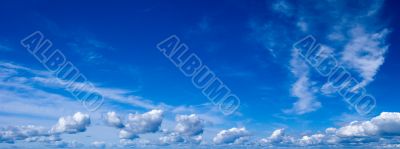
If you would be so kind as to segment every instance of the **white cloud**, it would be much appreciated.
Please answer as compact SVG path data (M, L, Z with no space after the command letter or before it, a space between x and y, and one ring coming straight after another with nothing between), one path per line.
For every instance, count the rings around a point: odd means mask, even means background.
M358 137L379 136L385 136L400 135L400 113L396 112L383 112L378 116L373 118L369 121L365 121L361 122L355 121L353 122L348 125L342 127L337 130L337 135L341 137Z
M122 139L134 139L139 138L138 134L133 133L133 132L122 129L123 130L120 130L119 134L119 138Z
M139 135L149 133L155 133L159 131L163 120L163 112L164 111L155 109L145 113L141 114L137 113L133 114L129 113L127 120L124 122L122 122L121 118L119 118L115 112L108 112L105 118L105 119L108 124L109 125L120 129L119 136L120 140L132 140L140 137L139 136ZM125 141L126 144L129 144L129 141Z
M284 145L292 144L294 142L294 138L285 134L285 129L281 128L282 129L277 129L273 131L271 135L267 138L263 138L259 140L259 143L262 145L273 145L286 144Z
M179 143L183 143L185 141L183 137L180 135L176 133L171 133L165 136L163 136L159 138L160 144L166 145Z
M117 128L123 128L124 126L122 121L120 117L118 116L117 115L114 111L110 111L112 112L107 112L105 119L106 123L111 126L113 126Z
M42 127L32 126L34 125L27 125L29 126L13 127L1 128L0 131L0 143L13 143L17 140L22 140L35 137L46 136L48 135L46 130Z
M303 135L302 137L295 139L295 137L285 135L284 129L278 129L273 132L270 137L261 139L259 141L260 145L288 146L311 146L326 145L345 146L349 145L366 146L375 146L377 147L390 146L390 144L397 144L400 140L400 112L383 112L377 116L365 121L355 121L348 124L344 126L338 128L330 127L325 130L325 133L318 133L307 135Z
M137 114L139 113L134 114L130 114L129 113L127 122L125 123L125 127L122 129L127 133L136 135L146 133L153 133L159 131L163 118L163 111L161 110L152 110L143 114Z
M388 47L385 41L389 31L385 28L386 24L381 22L378 13L384 3L380 1L354 2L355 6L350 9L348 1L322 1L312 2L312 6L307 2L290 3L290 1L280 0L271 4L273 13L281 14L277 22L281 21L280 19L290 20L291 23L285 24L286 28L281 30L276 31L283 23L271 23L270 19L258 23L250 22L254 28L255 40L262 39L262 44L266 46L266 49L274 49L274 55L288 55L285 51L279 49L289 49L286 43L294 43L299 39L293 39L290 37L301 37L306 35L304 33L315 35L318 41L322 41L338 51L332 55L338 58L339 64L343 64L349 72L354 72L353 76L359 76L361 79L359 85L363 87L373 81L380 68L384 62L384 57ZM288 113L303 114L315 111L321 107L320 103L316 98L315 92L316 84L311 80L315 74L298 62L298 56L294 56L292 51L292 57L290 61L291 70L297 79L294 83L291 89L292 95L298 98L291 109L284 111ZM328 84L324 84L322 92L326 95L335 93L334 88L329 88ZM316 12L322 12L318 15L315 15ZM317 20L330 20L328 21L315 21ZM281 34L285 38L279 38Z
M344 64L358 72L363 79L360 84L361 86L365 86L369 83L374 80L374 77L377 73L380 67L384 62L384 56L389 46L385 44L385 38L388 34L388 30L386 29L376 33L372 32L373 33L368 33L364 27L360 26L355 26L357 27L352 28L350 32L350 41L345 45L345 49L342 53L342 60Z
M152 145L156 145L158 144L150 141L151 140L140 138L132 140L130 139L122 139L119 141L121 145L125 146L126 147L136 147L141 146Z
M173 144L183 144L181 143L190 144L197 144L201 143L202 139L202 135L204 130L204 121L201 119L195 114L192 114L188 115L177 115L176 117L176 121L177 123L174 130L170 132L166 129L164 131L165 135L159 138L160 142L160 144L168 145Z
M238 128L235 127L230 129L221 131L213 138L213 142L216 144L241 144L249 139L248 137L250 136L249 132L244 127Z
M314 134L310 136L304 136L300 139L299 140L299 145L304 146L315 145L320 144L322 143L325 136L324 134Z
M292 108L284 111L287 113L303 114L314 111L320 108L321 107L321 103L316 100L315 97L315 92L316 92L311 81L310 82L309 73L309 67L306 63L305 60L300 57L298 49L293 49L292 52L292 58L290 62L292 72L297 79L297 80L293 85L291 89L291 94L299 99L294 103Z
M373 124L369 121L363 122L354 121L348 125L340 128L337 131L337 135L341 137L360 137L371 136L376 134L378 128Z
M381 135L394 135L399 136L400 134L400 113L398 112L382 112L379 116L375 117L371 120L371 124L372 123L378 127L380 136Z
M72 134L86 131L86 126L87 128L90 124L90 118L88 114L84 114L80 112L78 112L71 116L63 117L59 118L58 123L52 127L51 132L52 133L67 133Z
M203 131L204 124L203 120L200 119L197 115L193 114L189 115L178 115L176 118L177 124L175 128L175 131L180 134L190 136L194 136L202 134L204 130Z

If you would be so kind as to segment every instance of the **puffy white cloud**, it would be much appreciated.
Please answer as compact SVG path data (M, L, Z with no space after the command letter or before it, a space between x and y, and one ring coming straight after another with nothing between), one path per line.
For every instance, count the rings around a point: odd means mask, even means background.
M203 133L204 124L203 120L198 117L197 115L193 114L189 115L178 115L176 118L177 124L175 128L175 131L180 134L190 136L194 136L199 135Z
M106 121L113 126L119 128L121 128L119 135L120 139L134 139L138 138L140 134L150 133L154 133L158 131L159 131L163 118L163 111L161 110L151 110L151 111L141 114L137 113L135 114L129 114L128 117L127 121L122 124L122 122L120 118L116 116L116 112L108 112L107 114Z
M292 144L294 142L294 138L285 134L285 129L281 128L282 129L277 129L273 131L271 135L267 138L263 138L259 140L259 143L262 145L271 145L284 144L289 145L287 144Z
M362 137L375 135L378 129L376 126L369 121L363 122L353 121L355 122L351 122L349 125L339 128L337 131L337 135L341 137Z
M118 116L117 115L114 111L110 111L112 112L108 112L105 117L105 120L108 125L113 126L117 128L123 128L124 126L122 121L120 117Z
M284 133L284 129L282 128L283 129L278 129L274 131L273 132L270 137L261 139L260 141L262 144L269 143L277 143L281 142L285 134Z
M326 137L325 136L324 134L314 134L310 136L304 136L300 139L299 140L298 144L302 146L315 145L320 144L325 140L322 140Z
M51 133L67 133L72 134L86 131L86 126L87 128L90 124L90 118L88 114L84 114L80 112L78 112L71 116L63 117L59 118L58 123L53 126L51 130Z
M399 136L400 134L400 113L398 112L382 112L379 116L372 118L371 123L372 123L377 126L379 131L378 134L383 135L394 135Z
M244 127L238 128L235 127L227 130L223 130L218 133L213 139L213 142L216 144L240 144L248 140L248 138L250 135L248 131Z
M122 139L134 139L139 138L138 134L134 133L135 132L128 131L124 129L120 130L119 134L119 138Z
M176 121L177 123L174 130L170 132L168 130L164 130L165 135L159 138L161 144L165 145L170 144L184 143L191 144L197 144L201 143L202 139L202 135L204 127L204 121L195 114L190 114L192 115L177 115L176 117Z
M342 127L337 130L337 135L341 137L358 137L375 136L379 135L380 136L387 136L400 135L400 113L398 112L382 112L380 115L373 118L369 121L365 121L361 122L355 121L351 123L348 125Z

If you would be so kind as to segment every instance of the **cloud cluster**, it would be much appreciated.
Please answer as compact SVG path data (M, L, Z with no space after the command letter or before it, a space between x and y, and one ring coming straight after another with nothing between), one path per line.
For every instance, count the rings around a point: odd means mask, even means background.
M195 114L190 114L192 115L177 115L176 117L176 121L177 123L173 132L164 132L167 134L159 138L161 144L167 144L184 143L197 144L201 143L202 139L202 135L204 130L204 120L203 120Z
M331 127L326 129L324 133L318 133L309 135L305 135L299 138L291 137L285 135L282 129L275 130L270 137L258 140L261 145L280 145L285 146L289 145L298 146L306 146L329 145L340 145L345 146L349 144L357 144L362 145L370 143L379 143L382 147L385 143L387 145L395 143L399 143L400 131L400 112L382 112L381 114L367 121L354 121L344 126L337 128Z
M0 131L0 143L13 143L17 140L23 140L34 137L47 136L47 130L42 127L32 126L34 125L27 125L29 126L13 127L1 128Z
M246 129L245 127L237 128L235 127L230 129L221 131L213 138L213 142L216 144L241 144L249 139L250 134L249 133Z
M43 127L40 127L32 125L15 127L10 127L0 128L0 143L13 143L19 140L23 140L27 142L43 142L50 143L57 146L70 146L71 144L62 140L59 135L63 133L73 134L85 131L90 124L90 119L89 115L80 112L76 112L73 116L68 116L59 118L58 123L54 125L51 129L47 129ZM72 144L77 144L76 142Z

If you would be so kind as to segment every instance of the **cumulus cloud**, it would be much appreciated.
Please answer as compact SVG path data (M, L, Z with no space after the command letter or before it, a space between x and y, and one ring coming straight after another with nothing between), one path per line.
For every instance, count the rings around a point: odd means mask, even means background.
M190 136L194 136L202 134L204 130L203 131L204 125L204 121L194 114L190 114L192 115L178 115L176 118L177 124L175 128L175 131L180 134Z
M195 114L190 114L192 115L177 115L176 117L176 121L177 123L174 130L170 132L168 130L164 130L165 135L159 138L161 144L165 145L170 144L184 143L193 144L197 144L201 143L202 139L202 135L204 130L204 120L203 120Z
M84 114L80 112L78 112L71 116L63 117L59 118L58 123L53 126L51 130L51 133L67 133L72 134L86 131L86 129L90 124L90 118L88 114Z
M360 137L375 136L379 135L380 136L391 136L400 135L400 113L396 112L382 112L380 115L373 118L369 121L365 121L361 122L355 121L351 123L348 125L342 127L337 130L337 135L343 137Z
M400 112L382 112L381 114L366 121L354 121L348 124L338 128L331 127L327 128L323 133L319 132L314 134L304 135L298 138L286 135L284 129L278 129L274 131L269 137L260 139L259 142L260 145L285 146L300 146L304 147L307 146L330 145L340 146L355 145L362 146L366 145L382 147L385 146L394 146L400 142ZM369 144L374 143L376 144Z
M250 134L249 133L246 129L245 127L237 128L235 127L230 129L221 131L213 138L213 142L216 144L241 144L249 139Z
M152 110L143 114L129 114L127 122L125 125L125 130L128 130L135 133L153 133L158 131L161 125L163 118L163 111L161 110Z
M117 115L114 111L110 111L112 112L108 112L105 117L105 120L108 125L113 126L117 128L123 128L124 126L122 121L120 117L118 116Z
M276 144L290 144L294 142L293 138L289 136L285 135L285 129L281 128L282 129L277 129L274 131L272 133L268 138L263 138L259 141L261 145Z
M163 112L164 111L155 109L148 112L142 114L136 113L134 114L130 113L127 119L124 123L121 118L117 116L118 115L114 112L108 112L105 117L105 120L108 125L115 127L120 129L119 136L120 139L130 140L138 138L140 134L150 133L154 133L159 131L161 125L163 120ZM126 144L129 144L129 141L125 141Z
M326 137L325 136L324 134L314 134L310 136L305 135L307 136L304 136L300 139L299 140L298 144L302 146L315 145L322 143L325 140L322 140Z

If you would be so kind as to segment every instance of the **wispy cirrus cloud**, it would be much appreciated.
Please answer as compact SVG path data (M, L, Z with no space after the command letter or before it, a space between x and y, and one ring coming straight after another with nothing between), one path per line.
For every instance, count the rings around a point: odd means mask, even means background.
M303 59L298 56L288 43L294 43L300 38L310 34L316 37L321 43L325 44L323 47L331 49L332 55L351 72L354 77L357 77L360 83L358 87L364 87L373 81L380 68L384 63L385 55L389 46L386 42L386 38L390 31L385 23L377 23L382 21L379 16L384 1L370 1L366 2L348 1L310 1L294 2L283 0L278 0L270 3L271 13L279 15L274 22L268 20L262 21L251 21L252 33L256 40L263 44L266 49L276 56L291 55L291 57L288 61L289 65L289 71L291 71L295 80L291 87L290 92L297 100L289 110L283 110L287 113L300 114L304 114L318 110L322 105L318 98L324 98L317 91L322 85L323 91L323 95L330 95L336 92L329 88L329 84L324 84L313 79L318 74L310 70L307 65L302 64ZM357 6L354 10L351 6ZM320 15L314 15L317 11Z

